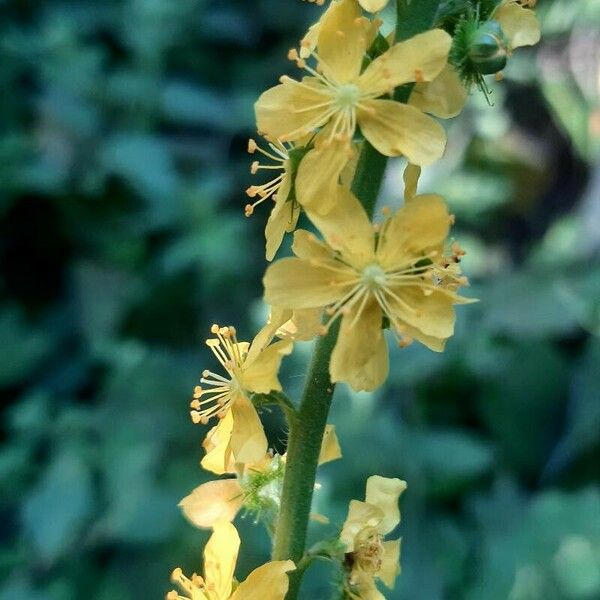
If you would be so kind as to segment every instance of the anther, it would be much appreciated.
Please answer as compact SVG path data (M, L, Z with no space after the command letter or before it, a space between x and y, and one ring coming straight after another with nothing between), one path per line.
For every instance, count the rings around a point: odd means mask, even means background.
M197 399L195 399L190 402L190 407L195 410L199 410L200 408L200 401Z
M191 419L194 424L198 424L202 422L202 418L199 412L194 410L190 411L190 415Z
M504 75L503 72L500 71L495 74L495 80L498 82L502 81L504 79Z
M253 214L254 210L254 206L250 204L246 204L244 208L244 212L246 217L250 217Z
M248 145L247 150L248 153L252 154L257 150L258 146L254 139L250 138L248 141Z
M211 333L216 334L217 334L219 330L219 326L216 324L212 324L210 329Z

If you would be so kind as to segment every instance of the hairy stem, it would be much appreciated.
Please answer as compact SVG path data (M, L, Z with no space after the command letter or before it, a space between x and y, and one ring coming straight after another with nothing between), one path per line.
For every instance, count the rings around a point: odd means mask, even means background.
M329 364L339 331L339 320L330 328L328 333L317 341L314 351L301 402L290 429L281 505L274 542L273 560L291 559L298 564L303 560L312 498L320 450L334 390L329 373ZM365 140L358 162L351 190L359 199L370 217L372 218L387 164L387 159ZM397 0L398 23L396 33L396 40L401 41L429 29L433 25L440 0ZM297 600L303 569L291 574L287 600ZM394 97L397 101L407 102L413 86L404 86L397 89Z

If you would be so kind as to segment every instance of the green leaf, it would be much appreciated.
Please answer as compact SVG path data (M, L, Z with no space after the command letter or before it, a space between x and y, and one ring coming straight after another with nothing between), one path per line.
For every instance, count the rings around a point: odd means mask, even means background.
M51 464L42 478L30 493L23 504L21 517L25 535L31 540L41 560L50 563L66 553L72 551L75 543L82 545L81 535L83 526L93 510L94 496L91 475L86 464L74 452L64 451Z

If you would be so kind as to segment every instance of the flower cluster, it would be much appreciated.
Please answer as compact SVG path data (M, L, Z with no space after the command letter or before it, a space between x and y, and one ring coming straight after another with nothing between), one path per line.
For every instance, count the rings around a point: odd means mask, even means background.
M454 220L440 194L417 192L421 170L443 156L447 134L438 119L448 119L462 112L472 82L481 83L484 74L498 72L516 47L536 43L540 32L530 1L505 0L485 2L463 1L464 11L444 13L452 3L441 2L429 19L435 25L414 35L383 34L378 12L388 4L388 0L332 0L288 57L301 72L298 77L282 76L278 84L262 93L255 106L259 142L250 139L251 174L275 173L247 188L246 216L273 202L265 227L267 268L264 278L264 299L271 309L268 321L251 342L239 341L235 327L214 325L206 343L220 368L203 371L191 401L190 414L194 424L210 425L203 443L202 468L221 477L201 484L179 503L184 514L194 526L214 530L204 552L204 574L187 577L177 568L171 577L180 590L168 593L167 600L283 599L289 591L295 599L298 578L314 555L274 552L281 557L256 569L239 585L233 577L240 539L232 522L241 511L264 523L279 549L278 536L295 534L278 531L286 509L297 523L302 509L286 491L286 483L296 477L307 477L299 502L311 501L316 466L342 457L335 427L323 419L311 421L311 402L323 403L338 381L357 391L378 389L385 381L389 370L388 339L403 348L415 341L439 353L454 333L456 305L474 302L458 292L469 283L461 271L462 247L449 237ZM378 585L392 588L399 571L400 539L385 540L401 521L397 503L407 484L400 479L372 476L367 480L365 501L352 500L344 526L321 544L320 555L337 562L341 574L340 597L356 599L382 598ZM404 159L404 201L398 210L382 209L375 219L372 201L365 199L365 156ZM281 363L298 342L322 337L327 353L316 351L318 375L309 375L306 388L318 386L317 399L306 393L299 408L285 395L278 374ZM259 413L267 405L280 405L291 433L288 453L280 455L271 450ZM287 233L293 233L292 255L275 260ZM319 523L328 523L326 516L312 515ZM415 11L426 10L417 2L410 4ZM298 530L305 536L306 522ZM308 0L323 6L325 0ZM374 182L375 195L381 180Z

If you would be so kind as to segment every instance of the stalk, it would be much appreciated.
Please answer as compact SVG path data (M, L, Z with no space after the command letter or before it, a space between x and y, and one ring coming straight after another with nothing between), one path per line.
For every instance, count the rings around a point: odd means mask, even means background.
M291 423L280 511L277 524L273 550L273 560L291 560L298 564L303 558L319 454L335 386L330 380L329 364L339 331L339 319L330 328L328 333L316 342L302 398L296 416ZM352 184L352 190L362 203L371 219L382 183L388 159L365 141L363 145ZM397 18L396 41L401 41L431 28L434 23L440 0L397 0ZM286 600L297 600L303 571L299 570L290 575L290 585ZM412 86L403 86L396 90L394 97L398 101L407 103Z

